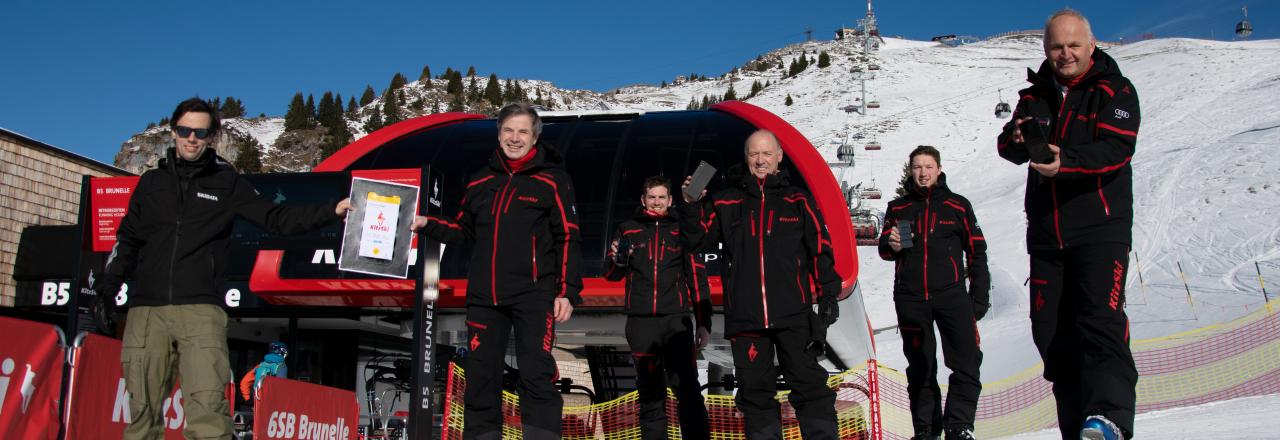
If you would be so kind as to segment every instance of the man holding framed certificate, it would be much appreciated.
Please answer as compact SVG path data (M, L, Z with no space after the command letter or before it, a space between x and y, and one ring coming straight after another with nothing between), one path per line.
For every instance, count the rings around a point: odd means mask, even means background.
M514 327L517 358L520 374L519 391L524 439L559 438L563 401L553 382L558 373L551 351L554 344L554 324L570 319L575 305L581 304L581 278L579 272L579 232L571 180L560 164L564 161L554 148L537 142L542 123L535 110L525 103L509 104L498 113L499 145L487 166L475 172L466 187L461 204L453 220L433 216L417 217L412 228L444 243L473 245L467 291L468 353L465 364L467 380L465 395L465 432L467 438L502 438L501 389L509 334Z

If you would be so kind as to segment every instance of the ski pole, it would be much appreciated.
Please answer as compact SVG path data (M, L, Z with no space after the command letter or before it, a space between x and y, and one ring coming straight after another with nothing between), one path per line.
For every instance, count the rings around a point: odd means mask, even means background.
M1271 304L1270 306L1268 295L1265 289L1265 285L1260 269L1259 265L1257 261L1255 261L1255 269L1257 273L1260 285L1264 298L1264 303L1267 307L1268 313L1272 313Z
M1198 321L1198 315L1196 312L1193 300L1190 292L1185 273L1183 270L1179 259L1177 262L1177 266L1187 294L1187 300L1193 314L1193 318Z

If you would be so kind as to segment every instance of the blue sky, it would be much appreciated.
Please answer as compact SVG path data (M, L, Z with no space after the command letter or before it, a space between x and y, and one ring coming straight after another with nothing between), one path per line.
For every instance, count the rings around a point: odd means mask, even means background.
M799 0L777 1L505 1L456 2L402 1L121 1L5 0L0 17L0 126L109 164L125 139L169 113L177 102L189 96L234 96L244 102L249 114L282 115L294 92L321 94L327 90L358 97L368 83L380 91L397 71L415 80L425 64L435 73L474 66L480 74L551 80L561 87L604 90L635 83L657 83L685 73L720 74L766 51L804 39L804 30L812 27L814 38L829 39L840 25L852 25L865 11L865 2ZM1005 31L1040 28L1046 15L1068 5L1089 15L1096 35L1103 40L1132 39L1146 33L1165 36L1230 39L1243 2L1206 0L1130 1L894 1L875 4L884 34L920 39L942 34L985 36ZM1280 38L1280 0L1248 1L1255 39Z

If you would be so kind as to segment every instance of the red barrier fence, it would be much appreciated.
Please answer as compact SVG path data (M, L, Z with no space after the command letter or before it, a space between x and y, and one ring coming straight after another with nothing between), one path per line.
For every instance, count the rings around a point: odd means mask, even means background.
M56 326L10 318L0 317L0 334L4 335L0 340L0 431L8 438L37 439L55 439L58 434L58 402L63 374L65 349L61 333Z
M355 392L276 377L266 377L258 391L254 411L254 425L253 434L255 439L342 440L356 439L360 412Z

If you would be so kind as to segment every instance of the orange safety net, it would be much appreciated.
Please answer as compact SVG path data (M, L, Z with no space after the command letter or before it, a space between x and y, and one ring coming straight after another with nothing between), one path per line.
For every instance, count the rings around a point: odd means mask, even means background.
M1137 413L1146 412L1251 396L1280 393L1280 315L1272 313L1269 307L1233 321L1158 338L1131 341L1131 348L1139 374L1137 389ZM1039 364L1010 377L993 383L984 384L977 408L975 432L979 438L994 438L1057 427L1056 409L1051 384L1042 378L1043 364ZM907 439L913 435L905 374L881 365L878 376L884 439Z
M589 405L573 406L566 404L562 417L562 439L615 439L619 440L640 439L638 392L632 392L611 401ZM851 370L828 378L828 385L837 391L836 406L840 439L871 439L870 433L869 376L865 368ZM732 396L710 395L704 401L708 409L712 440L744 439L742 416L737 410ZM465 372L456 364L451 364L446 394L444 425L442 431L442 439L461 439L464 427L462 398L466 384ZM518 398L514 393L503 391L504 438L520 438L520 420ZM776 396L782 404L784 439L801 439L799 428L793 411L786 399L788 392L782 391ZM677 401L669 389L665 408L668 418L668 438L676 439L681 438L677 412Z

